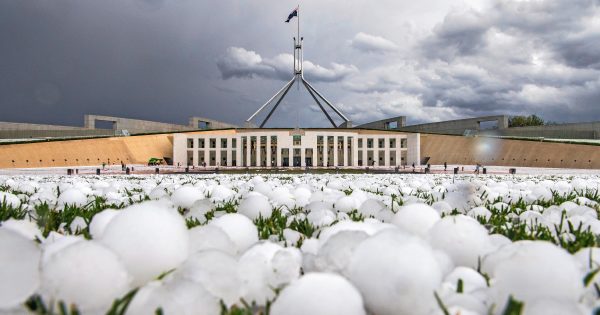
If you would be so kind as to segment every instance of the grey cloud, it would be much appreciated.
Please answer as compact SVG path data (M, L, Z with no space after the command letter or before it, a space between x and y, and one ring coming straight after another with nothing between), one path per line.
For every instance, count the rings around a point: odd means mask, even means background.
M399 48L394 42L382 37L359 32L355 36L350 42L350 46L360 51L371 53L385 53L395 51Z
M456 57L475 54L481 50L486 44L486 34L489 28L489 22L479 13L473 10L463 12L454 12L447 15L442 23L437 25L433 31L433 35L423 42L421 48L423 54L432 58L439 58L443 60L450 60Z
M226 50L225 55L217 60L217 66L221 74L223 79L238 78L251 78L255 76L264 78L282 80L288 80L292 78L293 60L293 56L289 54L281 54L272 59L264 59L254 51L250 51L243 48L235 47L231 47ZM332 63L330 68L324 67L305 60L303 65L306 78L317 82L335 82L340 81L349 75L358 72L356 66Z

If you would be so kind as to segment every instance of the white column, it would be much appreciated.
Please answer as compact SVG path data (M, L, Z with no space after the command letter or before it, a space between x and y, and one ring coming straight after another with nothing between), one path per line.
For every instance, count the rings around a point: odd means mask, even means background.
M333 166L338 166L338 137L336 133L333 138L333 157L334 155L333 162Z
M260 158L261 153L260 150L260 144L261 146L260 140L261 136L259 135L257 136L256 137L256 166L262 166L262 161Z
M221 138L216 138L215 155L215 166L218 167L221 165Z
M384 165L385 167L389 167L390 165L390 151L389 140L390 138L386 136L384 139Z
M247 143L246 150L246 166L249 167L251 166L251 138L250 136L246 136L246 141L247 139L246 145Z
M396 157L395 155L396 165L397 167L401 167L402 166L401 155L402 150L401 149L401 138L396 138Z
M323 167L325 167L327 166L328 154L328 142L327 138L328 138L327 134L324 134L323 137L324 141L323 142Z
M267 167L271 167L271 136L269 135L267 135L266 148L266 163Z
M348 136L344 136L344 141L343 150L344 156L343 165L344 167L348 167L349 156L348 151L349 142L349 138Z
M353 166L356 167L358 166L358 159L359 161L358 152L358 132L353 139L352 148Z
M235 146L236 154L236 167L242 166L241 165L242 161L241 160L242 153L240 147L241 149L241 137L236 135L236 148Z

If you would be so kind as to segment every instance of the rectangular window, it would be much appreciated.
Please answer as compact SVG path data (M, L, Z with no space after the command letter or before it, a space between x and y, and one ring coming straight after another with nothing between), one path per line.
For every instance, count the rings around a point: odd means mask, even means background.
M228 140L227 138L223 138L222 140L221 138L221 148L227 148L227 144Z
M368 138L367 141L367 148L373 148L373 140L372 138Z
M298 146L301 145L301 136L299 135L294 135L293 138L293 144L294 146Z
M211 138L209 141L210 148L216 148L216 140L215 138Z
M364 139L360 138L358 140L358 148L363 148L363 140Z
M271 136L271 144L272 146L276 146L277 142L277 136Z
M187 139L187 148L193 148L194 146L193 147L194 141L194 139Z
M396 139L392 138L390 138L389 141L389 148L396 148Z
M378 148L384 148L385 146L385 139L381 138L379 138L378 141Z
M199 138L199 148L203 149L204 147L205 149L205 139L201 138L200 140Z
M401 139L401 148L407 148L407 139Z
M237 140L238 139L234 138L232 140L232 148L236 148L237 146Z

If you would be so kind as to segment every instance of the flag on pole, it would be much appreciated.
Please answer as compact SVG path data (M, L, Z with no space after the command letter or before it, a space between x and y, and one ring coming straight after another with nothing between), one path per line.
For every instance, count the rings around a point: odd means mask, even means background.
M284 22L288 23L289 23L289 22L294 16L298 16L298 13L299 7L298 7L294 9L289 15L286 21Z

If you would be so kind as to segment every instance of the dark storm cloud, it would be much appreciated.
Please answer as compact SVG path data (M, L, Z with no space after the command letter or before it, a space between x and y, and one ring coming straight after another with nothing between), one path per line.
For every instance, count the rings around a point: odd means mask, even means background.
M0 0L0 120L81 125L83 113L93 113L183 123L193 114L240 124L292 76L291 37L295 35L296 26L282 21L296 4L266 0L241 1L237 0L114 0L92 1L70 0ZM425 0L424 5L392 0L350 0L343 7L335 0L305 0L302 5L305 46L305 75L326 96L357 122L397 115L407 115L411 123L492 114L520 114L535 113L554 121L600 120L600 53L600 0L464 0L466 7L456 7L442 0ZM276 115L281 126L296 124L299 116L313 123L318 122L310 96L294 88Z

